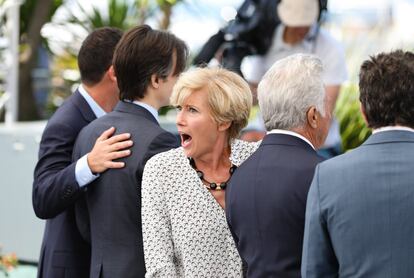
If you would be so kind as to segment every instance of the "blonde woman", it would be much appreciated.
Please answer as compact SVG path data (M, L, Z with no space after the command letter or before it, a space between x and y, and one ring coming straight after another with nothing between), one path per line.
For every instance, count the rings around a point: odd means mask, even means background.
M224 69L199 68L182 74L175 86L171 98L172 105L176 106L178 111L176 122L181 139L181 147L155 156L148 161L144 170L142 188L142 213L144 252L147 273L145 277L242 277L242 264L226 222L224 209L227 182L236 168L256 150L257 144L248 143L236 139L240 131L247 123L252 103L252 96L248 85L239 75Z

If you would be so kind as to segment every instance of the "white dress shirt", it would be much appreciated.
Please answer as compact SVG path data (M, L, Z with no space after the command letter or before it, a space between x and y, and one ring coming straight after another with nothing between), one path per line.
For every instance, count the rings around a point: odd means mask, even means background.
M290 135L298 138L306 142L307 143L315 150L315 148L311 142L306 138L298 133L291 131L278 129L274 129L266 133L269 134L281 134Z
M373 134L386 131L405 131L414 132L414 129L408 127L402 126L398 126L399 125L395 126L388 126L375 129L372 132Z
M158 112L155 108L150 105L143 102L137 101L135 101L131 102L142 107L149 111L154 117L157 121L158 123L159 121L159 116Z

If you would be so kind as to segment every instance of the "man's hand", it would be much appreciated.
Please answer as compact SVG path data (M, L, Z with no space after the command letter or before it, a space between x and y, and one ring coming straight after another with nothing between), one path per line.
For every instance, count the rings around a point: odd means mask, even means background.
M100 137L98 137L94 146L91 152L87 156L87 161L90 169L93 174L101 173L110 168L121 168L125 166L125 162L114 162L113 160L124 157L129 156L131 152L129 149L125 150L127 148L131 147L133 144L132 140L127 140L131 137L129 133L125 133L117 135L110 137L115 133L115 129L116 128L112 127L102 133Z

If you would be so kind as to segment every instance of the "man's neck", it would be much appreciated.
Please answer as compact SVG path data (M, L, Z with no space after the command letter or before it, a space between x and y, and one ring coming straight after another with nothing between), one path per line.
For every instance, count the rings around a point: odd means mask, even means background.
M297 43L290 34L287 30L287 28L285 28L283 34L282 38L284 43L289 45L293 45Z
M118 100L116 97L111 95L111 92L108 92L107 87L100 83L95 84L97 85L89 86L83 83L82 85L84 88L93 99L104 111L108 113L112 111L116 104Z
M282 35L282 39L285 44L292 45L300 44L305 38L306 34L300 34L301 31L295 31L295 28L286 26L284 26L283 34Z

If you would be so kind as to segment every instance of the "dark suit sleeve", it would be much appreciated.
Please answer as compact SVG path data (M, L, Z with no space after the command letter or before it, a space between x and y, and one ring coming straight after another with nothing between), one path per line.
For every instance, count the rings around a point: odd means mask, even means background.
M320 166L318 165L308 194L306 210L305 229L304 235L301 272L303 278L318 277L338 277L338 264L331 242L327 226L326 219L321 212L321 207L319 191L319 174Z
M77 183L75 175L75 168L76 162L72 163L72 153L74 143L79 131L68 125L55 123L47 126L44 132L39 151L39 159L34 172L34 178L32 199L34 211L39 218L45 219L52 218L59 214L75 202L82 191Z

